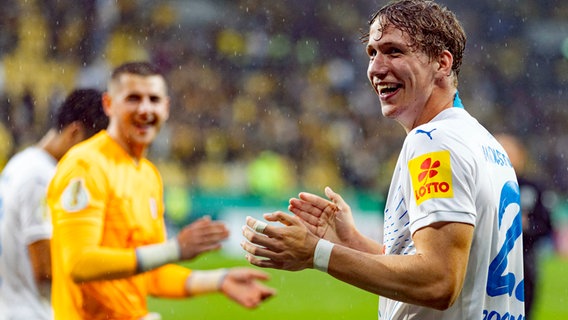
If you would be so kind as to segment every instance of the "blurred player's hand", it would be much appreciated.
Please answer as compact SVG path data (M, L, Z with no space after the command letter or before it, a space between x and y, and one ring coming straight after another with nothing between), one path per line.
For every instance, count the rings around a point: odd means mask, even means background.
M275 294L275 290L260 283L259 281L265 281L269 279L269 275L261 271L248 268L231 268L228 272L223 281L220 290L229 298L247 308L256 308L261 302Z
M354 241L354 235L357 231L354 222L350 206L345 202L341 196L330 188L326 186L325 193L330 200L325 199L319 196L305 192L301 192L298 198L292 198L288 209L302 220L309 230L317 236L338 244L341 244L349 247L350 242Z
M204 217L187 226L182 229L177 236L181 253L181 260L185 260L192 259L202 253L214 250L221 248L221 242L229 237L229 231L223 222L212 221L210 217Z

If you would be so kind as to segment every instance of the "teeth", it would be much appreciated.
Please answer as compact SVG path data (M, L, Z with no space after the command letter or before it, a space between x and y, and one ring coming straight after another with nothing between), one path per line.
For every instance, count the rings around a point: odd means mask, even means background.
M392 91L396 90L397 86L396 84L380 84L382 85L378 85L379 92L383 93L386 90Z

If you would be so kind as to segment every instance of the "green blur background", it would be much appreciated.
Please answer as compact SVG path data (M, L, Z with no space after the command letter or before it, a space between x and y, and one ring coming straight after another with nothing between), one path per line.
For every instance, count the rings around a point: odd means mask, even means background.
M187 319L269 319L273 320L286 319L302 320L335 319L377 319L378 297L367 292L343 283L328 275L311 269L298 272L291 272L264 268L272 277L266 284L277 289L277 295L267 301L255 310L247 310L219 294L215 294L187 299L174 300L149 298L150 309L160 313L164 320ZM240 230L246 215L258 216L263 212L286 209L287 201L283 196L278 199L255 196L204 193L197 190L192 191L166 188L166 217L172 228L188 223L202 215L209 214L215 219L225 221L231 231L231 236L221 251L205 254L184 265L193 269L211 269L235 266L251 266L244 257L245 253L238 245L242 238ZM568 280L566 269L568 265L568 252L565 247L568 222L568 206L561 202L553 211L553 219L557 234L555 238L543 243L539 254L541 283L537 293L532 320L568 319ZM375 194L343 190L342 194L351 207L360 230L370 236L370 230L382 232L382 213L385 199Z
M266 284L277 289L277 295L264 303L259 308L252 310L245 309L221 295L216 294L181 300L148 299L151 310L161 313L163 320L192 319L215 319L280 320L356 319L377 319L378 297L343 283L319 271L309 270L294 272L266 269L271 275L271 280ZM565 271L568 264L568 259L554 254L548 254L542 257L542 280L535 307L534 320L568 319L568 278ZM205 269L232 266L245 266L249 264L244 258L240 259L219 252L201 256L195 261L186 265L192 268Z

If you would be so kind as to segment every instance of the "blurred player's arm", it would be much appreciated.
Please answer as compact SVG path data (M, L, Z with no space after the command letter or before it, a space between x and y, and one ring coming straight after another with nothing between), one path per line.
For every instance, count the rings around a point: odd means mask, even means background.
M133 247L120 242L124 235L103 234L108 212L114 210L129 210L125 207L109 208L106 175L102 166L88 163L79 158L75 163L71 159L59 168L48 189L48 202L53 221L53 230L52 251L57 250L58 262L63 266L63 270L76 282L117 279L152 270L172 262L194 258L200 253L220 248L220 242L228 237L228 230L223 223L214 221L207 217L199 220L187 226L173 239L167 240L165 229L155 237L157 243ZM104 237L115 237L116 246L101 246ZM120 226L116 226L115 232L129 232L128 230L122 231Z
M50 242L51 232L51 222L47 211L45 195L47 187L47 181L40 179L34 179L26 184L28 186L23 191L22 198L25 199L20 206L21 221L23 232L26 236L27 251L35 283L39 293L45 299L50 300L51 294L51 283L52 279L51 258Z
M146 281L148 281L148 286L150 295L159 297L172 298L195 296L212 293L220 293L244 307L249 308L255 308L263 301L275 294L275 290L261 284L260 281L265 281L269 279L268 274L256 269L238 267L226 269L202 270L190 270L176 264L169 264L147 273Z
M80 212L68 214L57 222L60 242L66 244L62 249L65 267L75 282L80 282L98 280L107 280L126 277L152 270L173 262L190 259L201 253L215 249L220 248L220 241L226 238L228 234L226 228L222 223L212 221L208 218L201 219L185 227L177 237L160 243L132 248L115 248L99 246L102 236L102 218L96 210L87 209Z
M34 242L28 245L28 251L34 277L39 293L48 300L50 297L52 274L51 263L51 258L50 239L42 239Z

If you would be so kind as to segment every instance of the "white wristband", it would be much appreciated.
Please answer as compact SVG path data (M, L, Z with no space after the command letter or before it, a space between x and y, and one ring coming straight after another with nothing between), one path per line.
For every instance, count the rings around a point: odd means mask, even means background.
M180 251L179 244L176 238L172 238L166 242L162 243L143 246L136 248L137 268L137 272L145 272L172 262L176 262L180 260Z
M206 271L193 271L187 279L186 282L186 289L190 296L194 296L202 294L220 291L223 282L225 278L228 273L228 270L223 268L223 269L210 270Z
M328 267L331 254L334 244L324 239L320 239L317 244L315 249L314 256L313 260L314 268L323 272L328 272Z

